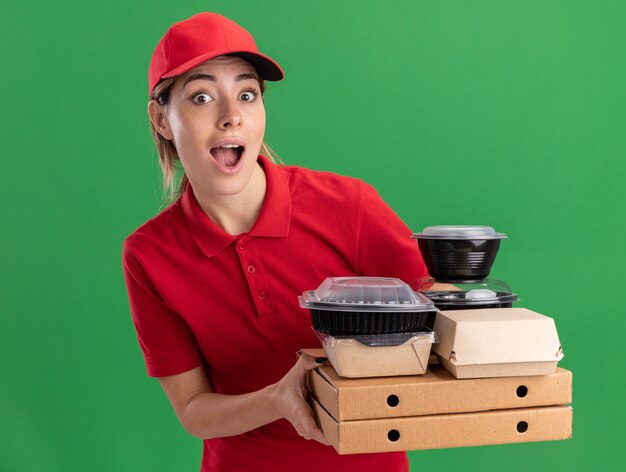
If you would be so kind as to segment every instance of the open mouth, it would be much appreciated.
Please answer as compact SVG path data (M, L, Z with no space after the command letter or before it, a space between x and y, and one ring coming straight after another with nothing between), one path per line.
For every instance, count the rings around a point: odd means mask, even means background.
M210 149L210 152L213 157L221 166L226 167L232 167L236 166L239 162L243 154L244 150L244 146L233 144L224 144L226 145L217 146Z

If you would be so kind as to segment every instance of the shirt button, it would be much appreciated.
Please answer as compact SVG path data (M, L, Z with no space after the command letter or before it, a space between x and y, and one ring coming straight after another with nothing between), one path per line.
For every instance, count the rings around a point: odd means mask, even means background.
M263 300L265 297L266 296L264 292L263 291L259 291L261 292L258 292L258 298L261 300Z
M243 237L239 239L237 243L237 247L239 250L243 250L245 248L245 244L248 242L248 238L244 237Z
M253 265L248 265L247 267L247 271L250 273L254 273L256 270L255 266Z

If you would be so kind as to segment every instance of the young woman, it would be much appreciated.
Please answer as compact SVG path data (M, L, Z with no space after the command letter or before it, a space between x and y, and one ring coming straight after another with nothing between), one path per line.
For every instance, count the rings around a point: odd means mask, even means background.
M299 349L321 347L311 327L309 313L298 306L297 295L316 287L328 276L364 275L398 277L410 283L428 275L410 231L371 187L356 179L274 163L264 142L265 118L263 95L265 80L282 80L283 72L273 60L259 53L251 35L233 21L212 13L201 13L172 26L156 47L149 69L149 115L167 187L171 189L177 160L183 168L179 197L167 208L133 232L124 242L123 263L132 316L149 375L158 379L186 431L204 440L202 471L408 471L406 453L370 454L339 456L322 434L306 401L304 381L307 372L326 360L294 355Z

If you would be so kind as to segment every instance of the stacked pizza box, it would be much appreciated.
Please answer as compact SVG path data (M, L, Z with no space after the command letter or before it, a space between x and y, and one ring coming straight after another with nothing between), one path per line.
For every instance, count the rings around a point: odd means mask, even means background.
M568 439L572 433L572 373L556 366L563 355L553 318L523 308L511 308L517 298L503 282L487 279L502 235L487 227L447 226L430 227L415 235L430 273L435 278L422 281L419 288L425 293L415 292L398 279L343 277L327 279L317 290L306 292L300 298L300 305L311 310L313 324L324 349L302 351L315 356L327 356L331 362L310 372L307 384L311 402L321 429L340 454L413 450Z

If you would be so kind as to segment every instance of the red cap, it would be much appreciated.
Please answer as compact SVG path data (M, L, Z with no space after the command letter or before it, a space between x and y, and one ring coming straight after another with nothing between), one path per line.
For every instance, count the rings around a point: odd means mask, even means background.
M223 55L233 55L241 57L255 66L262 79L270 81L278 81L284 77L284 73L278 64L268 57L259 53L252 35L233 21L219 14L203 12L172 25L156 46L150 64L148 73L149 85L149 95L161 79L179 75L215 57Z

